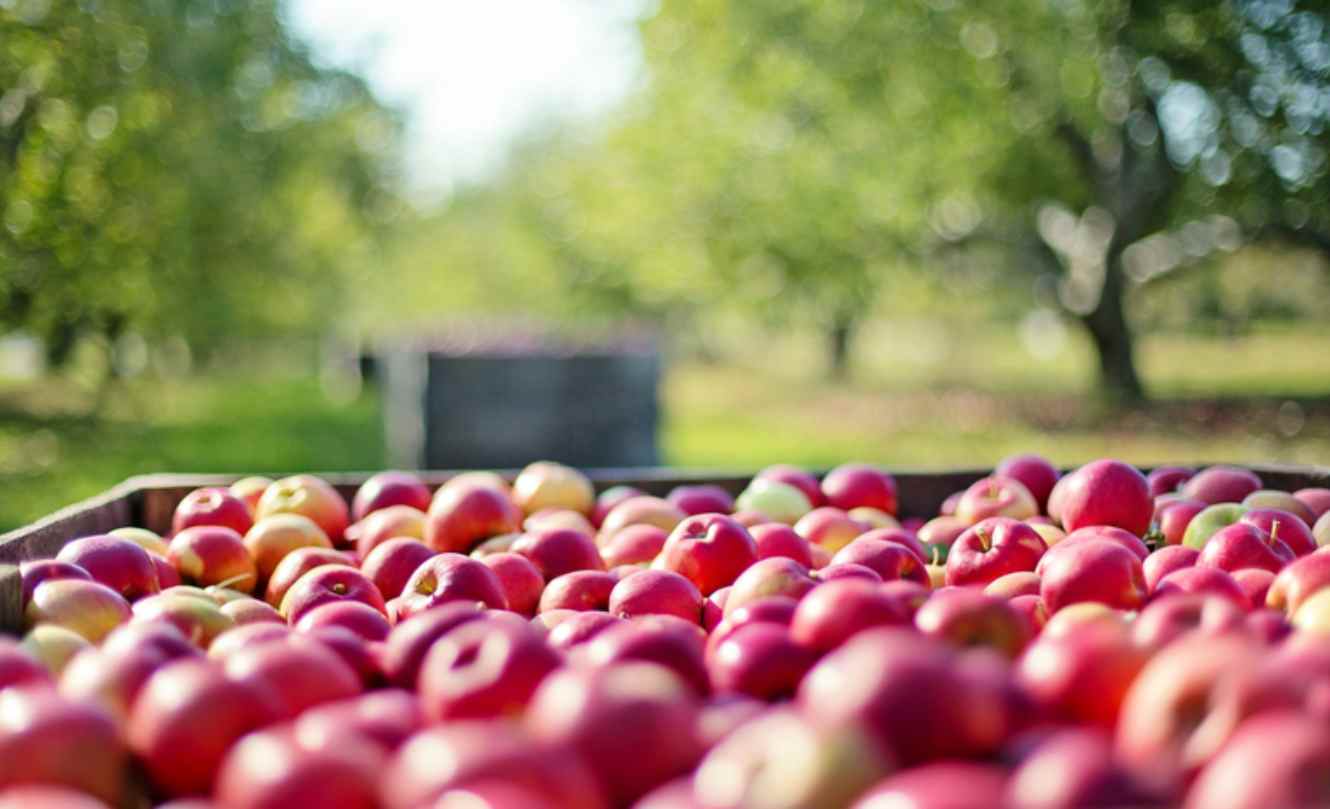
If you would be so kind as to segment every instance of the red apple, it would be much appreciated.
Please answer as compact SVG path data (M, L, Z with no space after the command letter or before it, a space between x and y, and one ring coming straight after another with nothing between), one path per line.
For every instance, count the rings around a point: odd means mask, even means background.
M221 526L229 528L242 536L252 527L253 519L250 506L244 500L222 487L206 487L192 491L182 499L175 509L172 521L172 532L177 533L193 526Z
M858 463L849 463L834 468L823 479L821 489L829 504L846 511L863 506L875 508L893 516L897 514L898 507L896 482L892 475L879 467Z
M1167 545L1151 553L1142 564L1148 590L1153 593L1162 579L1175 571L1194 566L1201 554L1196 549L1180 545Z
M798 603L795 599L783 596L773 596L761 599L739 608L725 618L708 634L706 644L706 654L709 659L719 644L734 631L751 623L773 623L787 628L792 622Z
M1054 486L1060 477L1058 469L1044 457L1031 453L1010 456L999 462L994 471L995 475L1010 478L1018 481L1034 496L1040 510L1043 511Z
M505 552L484 557L481 561L494 572L502 587L510 610L529 616L534 615L545 587L545 580L537 567L528 558L517 553Z
M177 630L168 624L142 624L123 627L110 635L101 647L76 655L62 673L59 687L63 696L81 702L95 704L107 711L122 727L127 723L132 705L149 676L170 661L185 657L196 657L201 653Z
M851 809L891 809L898 806L922 809L951 809L962 806L995 807L1003 805L1007 787L1007 774L1002 768L992 764L958 761L945 761L926 764L888 777L854 803ZM955 803L957 792L964 792L964 804Z
M589 641L602 631L624 623L624 619L604 612L585 611L574 612L549 630L547 639L550 646L561 651L568 651Z
M1160 796L1135 780L1115 758L1111 736L1097 729L1077 728L1055 731L1042 740L1031 754L1021 762L1008 783L1006 805L1013 809L1077 809L1081 807L1161 806Z
M207 649L207 655L211 660L223 661L243 649L272 641L284 641L290 638L294 631L289 625L264 622L258 622L253 624L234 627L218 635Z
M1240 518L1239 522L1251 525L1275 539L1284 542L1296 556L1304 556L1318 549L1318 544L1308 524L1294 514L1275 508L1251 508Z
M346 528L346 539L353 544L359 557L365 559L378 545L395 538L406 537L424 541L427 521L427 513L406 505L394 505L372 512L362 520Z
M143 548L132 541L107 535L97 535L75 540L62 547L57 555L56 560L81 567L96 581L105 585L129 600L158 592L160 588L155 567L149 555Z
M71 701L47 687L6 688L0 695L0 788L36 783L66 787L90 794L106 802L119 802L128 771L126 751L113 718L96 705Z
M260 499L255 510L256 521L277 514L300 514L312 520L334 544L340 544L350 520L350 513L346 502L338 492L327 482L313 475L301 474L277 480L266 489Z
M756 544L745 528L731 518L720 514L709 514L686 518L670 534L655 565L661 569L677 572L692 582L704 596L733 583L737 577L757 560Z
M1008 573L1023 571L1033 571L1047 548L1041 537L1028 525L1015 519L1003 517L991 517L975 524L956 539L948 552L946 566L946 581L948 585L984 585Z
M1230 466L1212 466L1201 471L1189 479L1183 486L1181 490L1185 496L1211 504L1224 503L1239 503L1249 494L1262 488L1261 478L1249 470Z
M963 587L952 587L934 593L915 615L915 625L924 636L938 639L958 647L982 646L991 648L1009 658L1015 658L1033 637L1028 622L1003 599L985 594L975 589Z
M280 704L273 693L260 684L228 678L221 668L206 661L186 658L170 663L151 676L134 702L127 733L128 743L144 766L157 789L169 796L199 795L211 792L216 772L224 755L233 743L247 733L280 719Z
M65 787L39 784L11 786L0 791L0 809L108 809L108 804L86 793ZM212 806L191 807L187 806L181 807L174 804L163 804L164 809L212 809Z
M1027 648L1016 665L1016 680L1043 712L1052 718L1113 730L1127 693L1149 658L1145 649L1137 645L1125 629L1109 624L1086 623L1073 632L1061 634L1044 633Z
M869 583L852 580L842 580L819 585L799 601L790 628L792 638L798 643L820 652L826 652L838 647L855 634L874 627L908 625L912 623L914 611L880 587Z
M243 738L229 751L218 773L216 795L220 804L230 809L284 809L291 806L318 807L322 809L375 809L379 806L377 782L382 766L382 753L374 746L353 738L341 740L339 744L315 749L301 747L291 727L283 726L253 733Z
M0 637L0 690L13 686L25 684L40 685L52 682L51 671L39 660L13 639Z
M1194 475L1193 469L1177 466L1162 466L1154 468L1147 476L1147 482L1151 496L1156 497L1168 493L1174 493Z
M337 626L348 630L367 641L384 641L390 632L391 626L383 611L363 601L343 599L329 601L306 610L294 624L298 631L308 634L324 626Z
M541 461L530 464L522 470L513 483L513 502L528 515L546 508L565 508L585 514L591 514L595 503L594 487L589 479L579 471L564 465L546 461Z
M351 514L353 521L360 522L371 513L394 506L406 506L421 512L427 511L431 502L431 492L419 477L411 473L396 471L384 471L371 476L359 487L352 501Z
M1264 605L1281 611L1291 617L1311 595L1330 585L1330 552L1319 551L1296 560L1279 572L1270 587Z
M1170 545L1181 545L1191 520L1207 508L1207 504L1199 500L1183 499L1173 502L1161 508L1158 512L1157 517L1160 531L1163 535L1166 543Z
M1225 598L1242 610L1248 610L1250 606L1245 593L1230 573L1218 568L1198 565L1172 572L1160 580L1154 592L1154 598L1176 593L1203 594Z
M1311 511L1313 516L1313 523L1325 514L1330 511L1330 488L1320 487L1311 487L1294 491L1293 495Z
M1153 504L1145 477L1134 467L1116 460L1102 459L1085 465L1068 475L1062 489L1059 503L1062 525L1070 532L1082 527L1095 525L1119 527L1141 537L1148 531L1153 513Z
M817 653L793 640L787 627L772 622L753 622L728 632L708 657L708 669L714 689L719 693L740 693L770 702L792 697L806 673L817 660Z
M826 566L812 572L812 577L818 581L825 582L841 579L857 579L864 580L874 583L883 583L883 577L874 570L862 564L854 563L840 563Z
M1148 594L1141 562L1133 553L1120 545L1106 540L1093 540L1070 545L1061 542L1048 552L1041 561L1041 597L1052 614L1068 605L1081 602L1099 602L1115 608L1133 610L1144 604Z
M257 504L263 493L273 481L269 478L261 476L250 476L239 479L226 488L229 493L243 501L252 514L257 509Z
M412 573L427 560L435 555L434 551L418 540L405 537L399 537L385 542L374 548L362 561L361 569L373 582L385 599L395 598L401 594Z
M722 487L712 484L679 485L669 492L666 499L687 515L692 516L711 513L730 514L734 509L734 500L731 494Z
M599 633L588 643L578 648L580 660L594 667L617 665L631 661L656 663L672 670L699 695L704 696L709 693L710 683L704 660L704 648L705 636L700 628L671 616L648 616L611 627Z
M783 557L774 557L755 562L736 579L725 601L723 614L728 615L739 608L765 597L781 595L797 599L812 589L817 583L809 574L808 570L798 563Z
M565 574L580 570L605 571L605 564L593 539L584 533L565 529L539 531L525 534L513 544L512 551L521 554L534 563L546 581L551 581Z
M1042 633L1050 618L1047 608L1042 599L1036 594L1014 596L1007 602L1025 621L1031 637L1037 637Z
M173 537L168 549L168 561L187 579L202 586L221 584L244 593L251 593L256 583L256 570L254 560L244 544L242 535L227 526L200 526L182 529Z
M418 697L411 692L391 688L365 694L349 700L327 703L304 712L294 723L294 733L302 745L311 749L324 749L337 746L348 736L372 744L385 753L395 751L413 734L425 726L426 720Z
M183 584L178 570L166 558L150 551L149 556L154 566L160 588L163 590Z
M398 687L414 691L421 663L430 647L441 637L464 623L481 618L487 612L483 603L459 601L443 605L404 619L395 625L386 642L381 657L383 668L390 682Z
M642 570L627 576L614 585L609 597L608 606L610 614L627 619L650 614L674 615L686 620L696 622L700 621L703 598L697 587L684 576L669 570Z
M355 696L362 692L360 678L332 649L317 640L294 636L286 640L280 640L251 646L242 649L229 656L224 663L227 677L265 689L276 697L282 718L293 718L309 707Z
M756 475L755 479L771 480L792 486L800 490L805 495L813 509L826 505L826 498L816 477L807 471L795 466L784 464L776 464L765 468Z
M600 549L600 553L606 565L612 567L630 564L649 563L658 556L668 537L668 532L656 526L647 524L629 525L606 539Z
M510 483L501 475L492 471L474 470L456 474L447 479L435 492L436 499L441 491L465 488L478 487L487 488L499 493L511 499L512 491Z
M29 628L41 624L52 624L72 630L93 643L100 643L112 630L131 619L131 608L127 601L111 588L96 582L73 579L51 579L37 587L25 611L25 619Z
M1330 766L1330 731L1322 721L1290 711L1277 711L1253 718L1243 724L1231 740L1200 774L1187 796L1186 809L1264 809L1268 807L1312 807L1330 804L1330 788L1323 774ZM1269 755L1276 749L1279 755Z
M809 541L799 534L795 529L781 523L769 522L756 524L748 529L754 540L758 559L777 557L789 558L807 567L811 567L813 562L812 551Z
M326 547L311 546L294 549L284 556L268 577L264 595L265 600L272 606L280 608L289 590L307 573L319 567L327 565L335 565L348 566L349 558L342 552Z
M611 594L619 581L606 571L588 570L580 570L564 574L549 581L542 594L538 606L538 611L542 613L558 609L570 609L578 611L594 610L599 611L607 610Z
M1130 551L1143 562L1148 557L1150 552L1149 548L1138 536L1122 529L1110 526L1088 526L1073 531L1056 543L1057 547L1069 546L1088 541L1108 541L1120 545Z
M1131 626L1133 637L1142 646L1155 650L1160 649L1182 636L1192 632L1216 634L1241 628L1245 619L1245 611L1226 598L1211 595L1189 594L1171 594L1165 597L1155 599L1143 609Z
M428 511L424 542L438 552L466 553L481 541L494 536L517 532L521 528L522 512L505 493L492 488L474 485L443 486L436 494Z
M258 520L250 531L245 534L243 541L250 554L254 558L260 587L265 586L281 562L290 554L302 548L319 548L331 550L332 544L328 537L320 527L307 517L297 514L278 514Z
M908 546L893 540L876 538L877 533L885 533L874 531L859 537L832 557L832 565L859 564L871 569L885 581L903 579L926 585L931 584L922 558Z
M201 648L207 648L214 638L235 625L234 620L222 611L216 601L206 596L199 597L181 593L163 593L140 600L133 605L133 621L139 623L164 621L173 625L195 644Z
M456 553L442 553L427 560L412 574L398 600L398 621L427 610L451 602L480 602L493 609L507 609L507 602L500 582L495 574L481 562Z
M1242 590L1249 605L1254 608L1264 605L1268 596L1268 592L1276 577L1272 571L1254 568L1235 570L1231 575Z
M609 512L620 503L632 498L646 494L635 487L623 485L618 485L605 490L598 495L590 518L594 527L599 530Z
M436 722L473 718L491 718L515 714L523 710L542 680L563 664L562 656L546 644L540 633L528 625L500 623L487 618L462 624L439 639L425 656L418 682L422 705L427 716Z
M842 548L855 538L871 530L871 526L850 516L843 510L828 505L808 512L795 523L793 530L809 542L834 553Z
M57 561L52 559L26 561L20 562L19 569L22 586L22 604L25 608L29 602L36 587L45 581L59 579L71 579L91 581L92 577L83 568L71 563Z
M1198 566L1216 568L1230 572L1243 568L1254 567L1266 569L1276 573L1295 558L1293 551L1283 541L1248 523L1239 522L1217 531L1206 543L1197 561Z
M1007 517L1022 521L1039 513L1039 506L1033 495L1022 483L1014 479L995 475L978 480L967 488L957 504L955 516L970 525L994 517Z

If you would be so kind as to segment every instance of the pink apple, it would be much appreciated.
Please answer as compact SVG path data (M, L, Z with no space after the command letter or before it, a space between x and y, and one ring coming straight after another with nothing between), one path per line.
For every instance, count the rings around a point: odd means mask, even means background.
M1015 658L1033 637L1029 626L1024 618L1004 600L967 587L950 587L932 595L915 615L915 625L923 635L943 641L957 647L983 646L994 650L1009 658Z
M794 642L787 627L772 622L753 622L731 631L716 646L708 659L708 667L713 686L718 693L740 693L770 702L793 696L805 674L817 660L817 653Z
M1219 530L1207 541L1197 562L1197 566L1212 567L1231 572L1242 568L1257 567L1277 572L1295 558L1293 551L1281 539L1274 537L1257 527L1243 522L1239 522Z
M387 640L381 656L384 671L391 683L400 688L414 691L420 666L429 648L440 638L455 628L469 621L476 620L486 614L486 608L482 603L474 601L457 601L434 608L406 618L395 625Z
M1183 486L1181 490L1185 496L1211 504L1224 503L1239 503L1249 494L1262 488L1261 479L1254 473L1245 469L1229 466L1212 466L1201 471L1188 480Z
M668 532L654 525L644 524L629 525L606 539L599 551L606 565L612 567L629 564L649 563L657 557L669 536Z
M1008 600L1025 595L1031 595L1038 596L1040 588L1040 577L1032 571L1016 571L1001 576L985 585L983 592L988 595Z
M926 546L925 550L927 554L929 548L934 547L949 549L956 539L970 527L968 523L953 516L939 516L925 523L919 530L917 534L918 539Z
M425 535L425 543L438 552L466 553L483 540L495 536L520 531L522 512L504 492L478 485L458 485L439 489L428 511Z
M1022 483L1014 479L995 475L978 480L966 489L957 505L955 517L972 525L986 519L999 516L1022 520L1039 514L1039 506L1033 495Z
M1198 565L1172 572L1160 580L1154 592L1154 597L1158 598L1174 593L1205 594L1224 598L1245 611L1251 606L1247 601L1246 594L1229 573L1216 567Z
M789 558L807 567L811 567L813 562L812 551L809 541L799 534L795 529L781 523L769 522L756 524L748 529L754 540L758 559L777 557Z
M268 577L264 595L265 600L272 606L279 608L291 587L310 570L326 565L348 565L350 560L343 552L326 547L310 547L296 548L283 557Z
M1231 575L1243 591L1248 603L1254 608L1265 605L1269 590L1277 575L1270 571L1257 568L1247 568L1234 571Z
M1034 701L1037 708L1052 719L1113 730L1128 693L1149 657L1145 649L1137 645L1125 628L1113 624L1085 623L1073 632L1055 634L1045 631L1025 652L1016 665L1016 681Z
M339 744L315 749L303 747L289 725L251 733L239 741L227 754L217 776L216 796L220 805L233 809L272 809L289 806L320 807L324 809L371 809L378 805L377 782L383 764L382 753L374 746L353 737L341 740Z
M916 807L920 809L949 809L957 805L954 801L959 785L963 784L966 805L992 807L1004 805L1007 788L1007 774L1002 768L993 764L959 761L939 761L912 768L888 777L854 803L851 809L891 809L895 807Z
M546 644L539 632L525 624L498 623L486 618L463 624L439 639L425 656L418 682L422 705L427 716L434 721L449 721L472 718L492 718L514 714L523 710L542 680L563 664L562 656Z
M546 581L537 567L528 558L517 553L496 553L480 560L495 573L503 589L510 610L528 616L535 615Z
M75 540L62 547L56 556L56 560L81 567L96 581L105 585L130 601L160 591L155 567L147 551L133 541L106 535L98 535Z
M876 532L870 532L850 543L832 558L833 566L850 563L864 565L880 575L884 581L903 579L927 585L930 581L924 563L920 556L906 545L891 540L875 538Z
M1322 774L1330 767L1330 732L1320 720L1288 711L1276 711L1250 719L1242 724L1229 742L1199 775L1187 796L1186 809L1262 809L1275 806L1310 807L1330 804L1330 790ZM1278 750L1278 756L1269 755L1272 750Z
M180 593L163 593L138 600L134 605L132 621L139 623L164 621L173 625L200 648L206 648L218 635L234 626L234 619L221 611L220 605L205 594L201 597Z
M334 626L346 629L367 641L384 641L391 631L391 625L382 611L362 601L342 599L329 601L304 611L300 618L293 624L298 631L309 634L321 627Z
M605 571L605 564L592 537L581 532L564 529L554 529L525 534L513 544L512 551L525 556L534 563L546 581L551 581L565 574L582 570Z
M839 580L819 585L799 601L791 623L791 636L796 642L815 650L825 652L834 649L859 632L879 626L903 626L912 624L914 611L877 585L853 580Z
M361 680L354 670L331 648L315 639L296 635L287 639L252 645L241 649L227 657L224 666L227 677L238 682L251 684L275 696L280 714L284 718L293 718L312 706L357 696L362 690Z
M658 664L671 670L699 696L704 696L710 692L710 683L704 660L704 636L700 628L671 616L648 616L605 629L579 648L580 660L593 667L617 666L629 662L646 662Z
M507 602L500 582L495 574L481 562L456 553L442 553L427 560L412 574L398 600L398 621L427 610L452 602L479 602L493 609L507 609Z
M408 505L393 505L372 512L362 520L347 527L345 536L354 546L361 559L365 558L380 544L394 538L407 537L423 541L426 533L427 517L426 513Z
M1072 531L1057 543L1057 547L1070 546L1088 541L1108 541L1120 545L1131 552L1143 561L1148 557L1150 552L1148 547L1138 536L1120 528L1109 526L1088 526Z
M798 520L793 527L794 531L809 542L834 553L859 536L870 530L871 526L850 516L843 510L828 505L810 511Z
M857 579L864 580L874 583L883 583L883 577L873 569L861 564L848 562L829 565L812 572L813 578L821 582L828 582L841 579Z
M686 518L670 534L655 565L659 568L676 572L691 581L704 596L733 583L737 577L757 560L756 544L747 529L729 517L717 513Z
M1145 477L1134 467L1117 460L1103 459L1086 464L1067 476L1059 501L1061 523L1070 532L1083 527L1095 525L1119 527L1141 537L1148 531L1153 513L1153 504Z
M244 543L242 535L228 527L199 525L181 530L173 537L168 548L168 561L189 581L204 586L224 583L229 588L245 593L251 592L255 588L257 577L255 563Z
M247 476L236 481L227 487L227 491L244 502L252 514L257 507L257 503L266 489L273 481L269 478L261 476Z
M995 475L1013 479L1021 483L1034 497L1040 511L1044 510L1053 487L1061 474L1046 458L1036 454L1029 453L1010 456L999 462L994 471Z
M806 568L794 561L783 557L774 557L755 562L736 579L725 601L724 612L726 616L746 605L763 598L780 595L798 599L817 584Z
M193 490L183 498L175 509L172 520L172 532L176 533L194 526L225 526L243 536L252 526L254 520L250 507L244 500L222 487L207 487Z
M71 563L57 561L53 559L21 561L18 568L22 584L22 605L26 608L36 587L45 581L59 579L73 579L91 581L92 577L83 568Z
M336 746L349 736L373 744L385 753L395 751L413 734L424 727L426 720L418 697L411 692L391 688L370 693L348 700L321 705L307 711L297 718L293 728L301 744L312 749L324 749Z
M225 603L220 608L220 612L231 620L236 626L254 623L275 623L284 624L285 620L277 610L266 602L253 598L244 598Z
M309 518L299 514L278 514L258 520L250 531L245 534L244 543L255 561L260 588L265 587L279 565L290 554L302 548L321 548L331 550L332 544L325 532Z
M90 794L106 802L119 802L130 769L125 747L111 716L94 704L71 701L47 687L7 688L0 696L0 787L37 783L66 787Z
M373 582L385 599L395 598L401 594L412 573L427 560L437 554L421 541L405 537L399 537L385 542L374 548L362 561L361 569Z
M1203 501L1188 499L1179 499L1159 509L1157 516L1160 531L1163 535L1166 543L1170 545L1181 545L1185 536L1188 526L1194 517L1206 509L1207 505Z
M860 463L849 463L834 468L823 479L821 489L829 504L846 511L863 506L875 508L893 516L897 514L898 506L896 482L892 475L879 467Z
M1151 496L1156 497L1168 493L1174 493L1194 475L1194 471L1189 468L1177 466L1161 466L1153 469L1147 476L1147 482Z
M689 621L700 621L703 598L699 590L691 581L679 574L669 570L643 570L625 577L615 585L609 596L608 609L611 614L627 619L650 614L674 615Z
M610 537L629 525L645 524L652 525L669 532L687 516L678 508L664 499L647 495L638 495L619 501L605 516L600 527L600 537Z
M1211 595L1187 594L1176 594L1155 599L1141 611L1131 628L1134 639L1148 649L1160 649L1182 636L1196 631L1211 634L1233 631L1242 626L1245 618L1245 611L1229 599Z
M562 609L607 611L610 596L619 581L606 571L588 570L577 570L559 576L549 581L542 594L538 606L538 611L542 613Z
M734 509L734 500L732 495L722 487L713 484L680 485L671 490L665 499L690 516L713 513L730 514Z
M273 641L284 641L290 638L295 629L285 624L255 623L229 629L217 636L207 649L207 655L211 660L223 661L243 649Z
M581 612L572 612L549 631L547 638L549 644L554 648L565 652L588 642L598 634L612 627L625 623L623 619L605 612L583 611Z
M353 499L351 514L353 521L360 522L373 512L393 506L408 506L420 512L428 511L431 501L431 492L419 477L411 473L396 471L384 471L371 476L359 487Z
M1097 729L1077 728L1052 731L1021 763L1012 775L1007 787L1007 805L1012 809L1069 809L1073 807L1120 807L1161 805L1160 796L1146 785L1140 783L1117 761L1110 735Z
M985 585L1008 573L1034 570L1048 547L1033 528L1018 520L1005 517L991 517L975 524L954 541L948 552L946 566L946 583L953 586L970 585Z
M62 694L70 699L101 706L123 727L128 720L133 703L148 678L157 670L172 660L200 656L200 651L170 624L141 624L124 626L112 633L100 647L75 656L62 673L59 687Z
M1279 572L1269 590L1264 605L1282 611L1288 615L1293 615L1307 598L1313 594L1330 585L1330 551L1319 551L1296 560Z
M765 468L756 475L755 479L771 480L792 486L800 490L805 495L813 509L826 505L826 498L816 477L805 470L798 467L785 464L776 464Z
M1274 508L1251 508L1240 518L1239 522L1251 525L1275 539L1284 542L1296 556L1303 556L1318 549L1317 543L1308 524L1299 517L1286 511Z
M1143 569L1147 587L1152 594L1162 579L1177 570L1194 566L1200 556L1200 552L1193 548L1180 545L1167 545L1149 554L1143 564Z
M327 482L313 475L301 474L277 480L266 489L260 498L255 510L255 519L259 520L278 514L300 514L312 520L334 544L342 544L345 531L350 521L350 513L346 502L340 494Z
M1140 559L1130 551L1118 544L1105 540L1093 540L1070 545L1061 542L1048 551L1041 561L1041 597L1052 614L1068 605L1081 602L1099 602L1118 609L1134 610L1144 604L1148 594Z
M33 685L38 686L52 682L51 671L14 639L0 637L0 690L17 685Z
M598 495L590 518L593 525L599 531L605 518L612 509L620 503L631 498L646 494L636 487L621 485L607 488Z
M1330 510L1330 488L1320 487L1310 487L1301 489L1293 492L1293 496L1303 503L1312 513L1314 522Z

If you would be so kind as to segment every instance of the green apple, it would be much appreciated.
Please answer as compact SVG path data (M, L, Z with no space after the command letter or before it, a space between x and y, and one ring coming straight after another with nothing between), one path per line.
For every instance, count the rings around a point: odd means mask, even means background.
M1222 503L1209 506L1195 515L1188 525L1183 537L1183 545L1200 550L1214 533L1227 526L1236 523L1248 511L1248 507L1235 503Z
M811 510L812 506L807 496L795 486L778 481L760 478L755 480L736 498L735 505L736 511L757 511L775 521L791 525Z

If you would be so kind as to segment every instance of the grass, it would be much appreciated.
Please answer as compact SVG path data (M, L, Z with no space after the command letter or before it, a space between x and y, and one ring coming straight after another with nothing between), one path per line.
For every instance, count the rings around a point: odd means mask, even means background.
M766 338L725 346L726 364L673 363L661 391L666 418L661 439L667 463L694 467L753 468L779 460L819 467L854 458L912 467L984 466L1015 450L1035 450L1066 464L1110 454L1145 464L1166 461L1217 459L1330 463L1330 332L1268 331L1233 340L1164 336L1145 339L1140 349L1142 371L1158 401L1145 411L1104 418L1087 401L1093 380L1091 352L1073 335L1028 335L982 323L942 329L927 323L881 324L860 337L853 382L831 386L821 376L817 343L803 338ZM227 376L127 383L98 403L77 383L59 378L0 387L0 528L10 529L138 473L162 471L265 472L372 469L385 465L378 396L330 397L315 377L263 374L258 379Z

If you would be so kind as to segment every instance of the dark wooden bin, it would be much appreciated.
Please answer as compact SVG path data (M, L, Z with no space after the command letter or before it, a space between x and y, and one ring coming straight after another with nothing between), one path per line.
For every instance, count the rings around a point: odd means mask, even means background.
M59 511L28 526L0 535L0 632L20 632L23 626L21 581L18 572L18 562L50 557L71 540L125 526L140 526L166 535L175 507L192 489L207 485L226 485L242 476L233 475L201 475L165 474L134 477L102 494ZM650 493L662 495L679 484L715 483L736 494L749 483L751 473L650 468L646 469L598 469L587 471L600 490L617 485L632 485ZM947 496L989 473L987 469L938 471L892 470L898 483L901 514L907 516L932 516ZM1269 488L1289 490L1313 486L1330 486L1330 467L1242 464L1258 473ZM338 473L321 475L349 499L370 473ZM442 483L457 472L427 471L419 474L433 487ZM516 470L502 472L511 480Z

